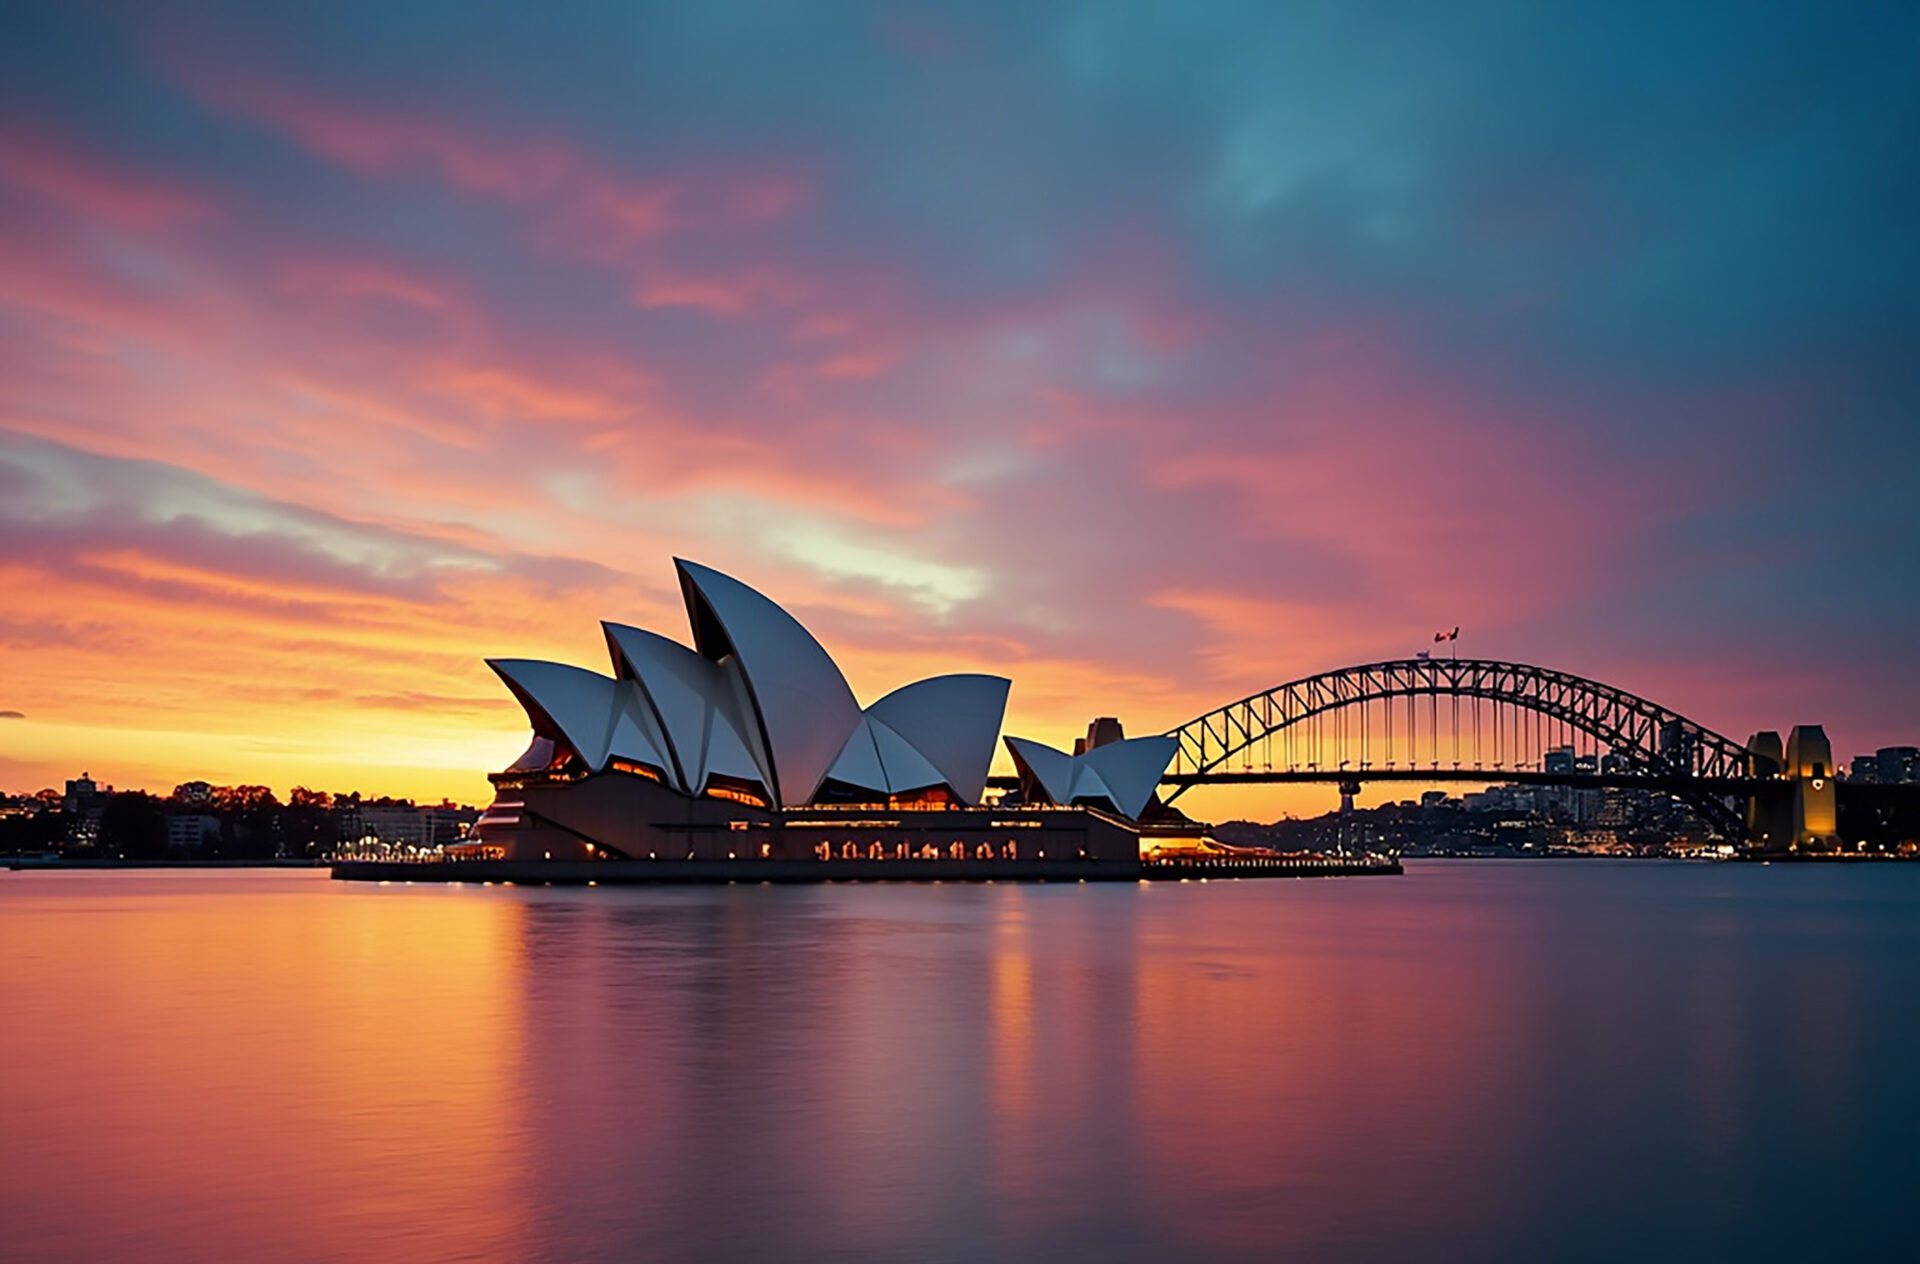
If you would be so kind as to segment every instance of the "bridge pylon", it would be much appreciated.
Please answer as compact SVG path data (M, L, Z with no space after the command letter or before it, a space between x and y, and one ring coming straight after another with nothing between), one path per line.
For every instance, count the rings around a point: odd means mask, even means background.
M1820 725L1801 725L1793 728L1784 744L1776 731L1763 731L1748 739L1757 785L1748 799L1745 817L1748 847L1764 853L1817 852L1836 850L1840 845L1838 830L1838 796L1830 742Z

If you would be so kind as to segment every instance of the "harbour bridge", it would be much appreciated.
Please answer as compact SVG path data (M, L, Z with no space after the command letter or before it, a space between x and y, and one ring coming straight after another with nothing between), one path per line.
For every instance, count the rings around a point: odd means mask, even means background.
M1416 657L1342 668L1295 680L1219 707L1170 731L1179 748L1161 783L1169 806L1195 785L1304 782L1337 783L1347 795L1375 781L1507 783L1632 788L1668 793L1686 803L1718 834L1756 848L1817 846L1837 838L1834 760L1820 726L1799 726L1786 742L1770 731L1739 742L1636 694L1588 678L1532 665L1486 659Z

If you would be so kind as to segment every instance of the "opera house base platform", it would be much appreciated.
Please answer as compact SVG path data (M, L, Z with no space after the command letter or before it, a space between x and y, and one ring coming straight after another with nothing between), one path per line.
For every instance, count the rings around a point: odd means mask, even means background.
M475 860L408 861L344 860L331 865L331 876L338 880L382 882L490 883L523 885L720 884L858 882L1016 882L1163 881L1401 874L1397 859L1325 857L1227 857L1148 860L905 860L883 859L783 860L651 860L545 861Z

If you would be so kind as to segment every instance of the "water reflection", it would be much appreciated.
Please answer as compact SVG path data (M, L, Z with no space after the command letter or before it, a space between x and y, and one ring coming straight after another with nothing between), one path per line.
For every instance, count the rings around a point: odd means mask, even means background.
M0 880L4 1079L7 1251L34 1258L519 1259L1605 1259L1648 1252L1750 1258L1873 1253L1897 1242L1920 1108L1905 1070L1920 1030L1907 990L1920 957L1920 871L1488 863L1416 866L1406 878L1127 886L896 886L583 891L368 888L288 876L14 875Z
M423 1259L515 1254L524 1179L523 1087L516 1044L525 1002L517 919L444 892L380 902L328 899L311 877L163 873L12 875L0 882L4 1076L0 1078L6 1177L0 1198L7 1256L26 1259L193 1258L332 1260L359 1257L372 1241Z

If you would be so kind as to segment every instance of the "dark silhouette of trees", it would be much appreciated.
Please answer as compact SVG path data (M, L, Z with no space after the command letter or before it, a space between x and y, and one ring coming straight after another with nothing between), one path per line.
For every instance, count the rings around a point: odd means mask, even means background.
M54 789L0 798L0 855L60 853L70 858L201 861L323 857L344 838L358 838L365 827L360 816L362 807L413 808L413 800L384 797L364 800L358 792L335 794L303 786L292 789L283 805L268 787L255 785L213 786L205 782L187 782L164 799L138 790L112 794L95 807L98 817L67 812L63 794ZM456 831L444 826L433 841L449 841ZM461 810L444 801L439 810Z
M279 814L281 830L279 841L285 855L296 857L309 857L321 855L333 847L338 832L334 795L302 786L291 790L287 807Z
M23 795L11 802L21 811L0 816L0 855L39 854L58 850L65 838L65 821L61 811L61 794L56 790L43 790L33 795Z
M167 850L168 833L166 819L161 810L161 801L139 790L113 794L101 810L97 846L102 855L148 860L164 858Z

